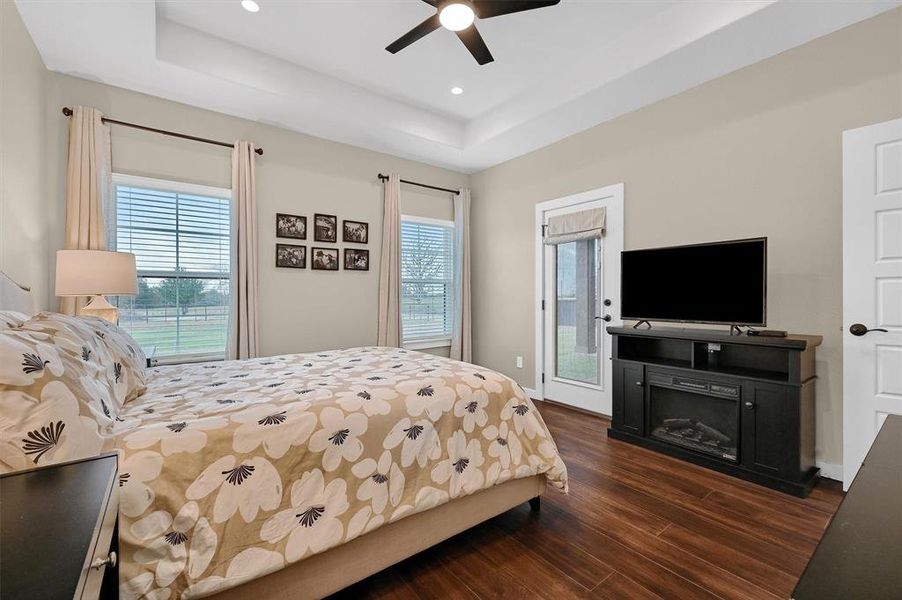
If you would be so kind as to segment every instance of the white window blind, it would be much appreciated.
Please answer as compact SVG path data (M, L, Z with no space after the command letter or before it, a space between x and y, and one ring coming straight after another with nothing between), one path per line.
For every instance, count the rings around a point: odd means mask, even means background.
M228 323L231 240L230 191L178 183L118 176L114 179L116 203L115 248L136 254L139 295L119 297L120 323L142 346L155 346L157 359L224 358Z
M452 335L454 270L453 233L453 224L448 222L428 221L404 217L401 224L401 313L404 341L448 339Z

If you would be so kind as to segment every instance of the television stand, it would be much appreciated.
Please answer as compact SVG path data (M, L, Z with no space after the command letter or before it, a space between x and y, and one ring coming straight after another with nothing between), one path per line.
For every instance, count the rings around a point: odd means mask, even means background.
M640 320L639 321L635 323L632 327L632 329L640 329L640 325L644 323L647 325L647 330L651 330L652 326L649 320Z
M613 380L612 393L612 419L608 434L610 438L628 442L804 498L816 481L819 469L815 466L815 349L821 342L821 336L791 335L783 338L737 335L721 330L668 328L640 329L608 327L606 331L612 335Z

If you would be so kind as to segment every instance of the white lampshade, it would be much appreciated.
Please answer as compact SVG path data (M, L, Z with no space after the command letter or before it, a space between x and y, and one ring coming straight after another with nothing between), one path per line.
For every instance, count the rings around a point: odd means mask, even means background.
M57 296L131 295L137 295L137 284L135 256L131 253L93 250L59 250L57 254L55 292Z

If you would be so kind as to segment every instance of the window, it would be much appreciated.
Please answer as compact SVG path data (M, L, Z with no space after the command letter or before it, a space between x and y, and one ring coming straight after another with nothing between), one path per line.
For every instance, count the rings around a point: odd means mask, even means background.
M401 319L405 345L412 347L425 347L450 344L454 314L453 300L454 289L454 259L453 222L404 216L401 225Z
M116 205L116 221L111 226L111 243L117 250L135 253L138 278L138 295L119 297L120 323L142 346L155 346L157 358L174 362L179 360L224 358L228 325L231 241L230 190L142 178L115 175L114 182Z

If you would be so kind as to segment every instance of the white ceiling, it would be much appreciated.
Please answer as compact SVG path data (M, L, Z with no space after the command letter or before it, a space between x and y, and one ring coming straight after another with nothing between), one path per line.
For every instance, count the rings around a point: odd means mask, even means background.
M260 13L243 11L238 0L127 1L79 0L17 0L17 7L49 69L327 138L468 172L486 168L902 4L902 0L813 2L790 0L564 0L557 6L476 22L496 60L479 67L453 33L440 29L393 56L384 47L435 11L420 0L259 0ZM450 95L452 85L465 89L462 96Z

